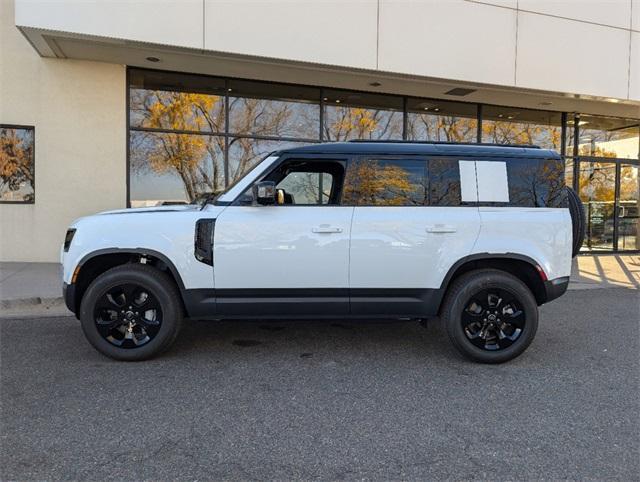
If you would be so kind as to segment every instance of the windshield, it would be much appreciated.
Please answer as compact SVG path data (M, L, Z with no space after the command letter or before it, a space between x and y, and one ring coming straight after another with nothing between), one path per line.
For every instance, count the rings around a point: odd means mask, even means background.
M201 204L204 208L204 204L213 203L221 196L229 192L258 168L268 158L277 156L277 152L273 151L265 156L250 169L236 179L223 190L212 192L208 192L202 193L195 198L192 204Z

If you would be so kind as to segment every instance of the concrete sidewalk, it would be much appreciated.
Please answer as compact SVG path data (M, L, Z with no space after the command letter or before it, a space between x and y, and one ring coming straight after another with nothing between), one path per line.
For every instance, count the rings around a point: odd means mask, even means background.
M19 263L5 262L0 264L0 309L11 311L39 305L64 307L61 296L62 283L61 278L61 266L57 263ZM571 283L569 289L613 288L618 287L640 289L640 255L626 255L613 254L605 255L580 256L574 259Z

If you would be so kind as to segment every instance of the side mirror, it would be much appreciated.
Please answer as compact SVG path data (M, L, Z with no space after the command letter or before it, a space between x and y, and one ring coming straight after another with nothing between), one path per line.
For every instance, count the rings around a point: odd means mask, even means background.
M270 205L275 204L276 200L276 188L275 182L271 181L262 181L254 184L253 189L254 198L258 204L265 205Z

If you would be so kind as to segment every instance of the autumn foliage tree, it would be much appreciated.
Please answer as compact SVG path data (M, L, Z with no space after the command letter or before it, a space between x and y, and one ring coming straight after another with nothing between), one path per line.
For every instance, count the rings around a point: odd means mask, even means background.
M196 134L200 132L217 132L224 127L224 102L222 97L201 94L176 92L137 90L132 99L132 110L141 127L169 131L161 133L143 131L142 135L136 138L136 143L133 147L132 166L139 171L149 169L157 173L170 173L178 175L182 182L188 200L194 200L201 192L218 191L224 189L224 172L221 168L222 163L221 154L224 150L224 138ZM194 134L186 134L171 131L190 132ZM202 162L209 158L211 162Z
M424 203L426 194L425 186L411 182L409 172L397 165L391 164L380 165L375 162L359 162L349 169L345 184L343 196L347 204L382 205L420 205Z
M159 174L166 173L175 174L181 179L187 198L192 201L203 192L221 192L225 187L224 153L227 148L233 161L228 168L229 182L233 182L243 175L256 161L261 153L257 147L255 139L240 136L230 138L225 146L225 137L214 134L225 133L225 106L224 97L214 95L153 90L135 90L132 95L131 108L135 119L139 126L150 131L139 131L132 144L132 167L139 172L149 170ZM291 107L285 103L274 104L262 99L244 98L232 98L230 104L232 131L240 134L263 135L276 135L292 114Z
M33 151L33 144L32 131L27 131L16 129L4 128L0 130L0 196L7 191L18 191L26 184L33 186L34 180ZM22 200L28 201L32 199L33 193L26 193ZM22 136L19 132L23 132Z

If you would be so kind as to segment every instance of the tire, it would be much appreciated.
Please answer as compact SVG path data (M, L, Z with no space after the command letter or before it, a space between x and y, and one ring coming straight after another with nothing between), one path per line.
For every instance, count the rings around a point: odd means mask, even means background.
M499 270L484 269L468 272L453 281L448 290L441 311L441 320L453 345L465 358L482 363L502 363L515 358L524 352L534 339L538 324L538 310L536 300L527 286L516 277ZM497 304L496 294L501 299ZM476 309L485 305L487 309ZM484 332L487 338L481 337ZM486 297L486 302L481 301ZM489 319L493 315L494 320Z
M568 204L572 222L573 233L572 242L572 257L576 257L578 253L579 253L584 241L586 232L586 217L583 203L576 192L567 186L568 198Z
M80 309L80 318L82 329L88 341L101 353L113 359L124 361L137 361L146 360L158 355L168 349L177 337L183 317L182 301L178 290L172 279L157 269L143 264L127 264L112 268L99 276L89 286L82 299Z

